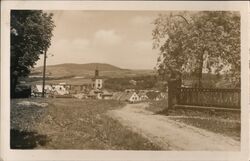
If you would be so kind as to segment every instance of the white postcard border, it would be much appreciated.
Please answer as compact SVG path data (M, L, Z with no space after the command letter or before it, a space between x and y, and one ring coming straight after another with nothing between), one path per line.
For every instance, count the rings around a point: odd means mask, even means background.
M143 161L152 160L158 161L163 160L188 160L192 161L211 160L209 161L215 160L246 161L248 156L249 142L248 138L249 136L248 106L249 98L249 70L248 59L249 55L248 48L247 27L248 19L248 2L217 1L219 2L211 1L202 2L200 1L191 2L185 1L178 1L176 2L170 1L120 1L43 1L3 1L1 5L1 28L2 26L1 35L1 149L1 155L4 160L85 160L145 160ZM10 150L10 87L10 82L9 78L10 72L10 32L9 28L10 24L10 9L33 9L56 10L227 10L241 11L241 72L241 105L242 109L241 116L241 152L221 152L187 151L114 151L92 150Z

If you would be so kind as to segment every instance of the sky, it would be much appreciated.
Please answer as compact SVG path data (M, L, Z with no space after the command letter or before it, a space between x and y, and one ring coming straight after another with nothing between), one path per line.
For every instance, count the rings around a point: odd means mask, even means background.
M56 26L53 31L53 35L50 48L48 50L48 54L47 65L52 65L66 63L75 63L79 64L90 63L106 63L128 69L153 69L156 64L159 51L152 49L152 31L154 27L153 22L160 12L158 11L152 12L154 11L53 11L54 14L53 18ZM43 66L43 55L41 55L41 59L38 61L36 66Z

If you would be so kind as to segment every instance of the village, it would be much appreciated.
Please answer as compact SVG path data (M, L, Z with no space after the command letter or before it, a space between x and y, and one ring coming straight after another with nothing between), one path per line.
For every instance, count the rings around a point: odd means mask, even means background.
M99 71L97 68L93 77L90 82L78 85L67 84L64 82L57 84L46 84L44 87L45 93L45 97L60 98L67 98L88 99L111 100L126 101L124 102L135 103L151 100L158 101L165 99L167 99L167 92L161 92L157 90L149 89L142 90L128 89L123 90L125 91L114 92L110 90L104 88L104 84L105 82L101 76L99 75ZM39 84L31 86L31 92L30 96L33 97L42 97L43 87L43 86ZM129 81L134 84L136 84L137 83L133 80Z
M10 99L10 128L10 149L43 149L107 150L200 151L239 151L241 147L241 137L242 103L241 99L242 89L240 54L240 14L233 12L221 12L151 11L54 11L50 14L46 11L22 11L16 10L11 13L11 44ZM40 17L40 21L29 22ZM47 24L38 24L47 20ZM28 26L26 30L19 30ZM40 29L42 34L37 34Z

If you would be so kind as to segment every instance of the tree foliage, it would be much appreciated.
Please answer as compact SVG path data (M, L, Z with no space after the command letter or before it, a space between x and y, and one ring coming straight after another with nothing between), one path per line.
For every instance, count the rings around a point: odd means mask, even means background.
M175 77L180 77L185 73L190 73L199 80L199 86L201 86L202 73L223 74L227 75L230 80L238 87L240 83L240 16L238 12L216 11L204 11L202 12L172 12L169 14L161 14L155 19L154 24L155 27L152 34L154 39L153 46L155 49L159 49L160 53L158 60L157 69L160 75L165 79L169 79L170 76Z
M55 27L54 23L52 19L53 15L44 12L40 10L12 10L11 13L11 29L10 27L11 33L11 70L11 92L13 96L17 82L19 77L27 76L30 72L31 69L39 58L39 55L44 53L48 49L51 44L51 39L53 35L52 32L54 27Z
M115 91L123 91L126 89L132 89L139 90L148 89L152 89L156 88L157 79L154 75L150 76L150 75L148 76L141 76L131 77L113 78L108 78L106 81L105 79L104 86L107 90L108 89ZM136 84L132 84L131 81L131 80L136 81Z

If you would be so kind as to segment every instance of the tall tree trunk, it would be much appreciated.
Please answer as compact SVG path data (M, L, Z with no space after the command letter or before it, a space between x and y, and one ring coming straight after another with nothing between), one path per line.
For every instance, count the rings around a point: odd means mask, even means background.
M14 98L15 96L15 91L18 79L18 77L17 76L13 76L12 74L11 79L11 98Z
M201 53L199 60L200 61L199 64L198 75L197 73L198 77L198 88L202 88L202 75L204 60L204 50L203 53Z

